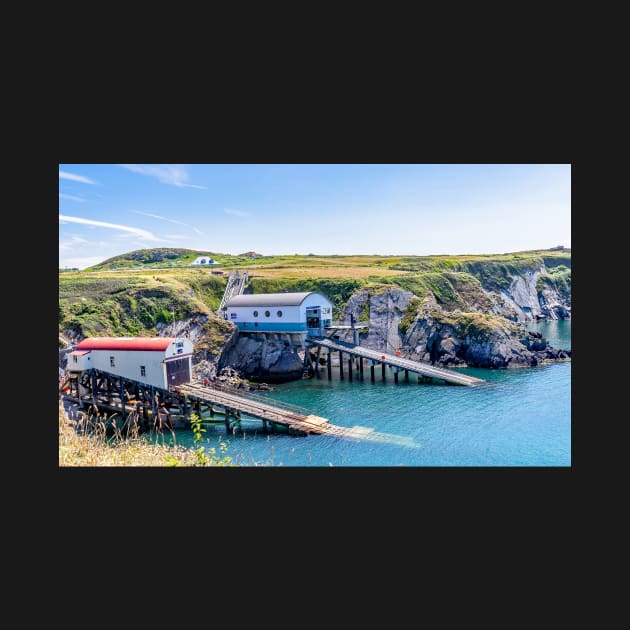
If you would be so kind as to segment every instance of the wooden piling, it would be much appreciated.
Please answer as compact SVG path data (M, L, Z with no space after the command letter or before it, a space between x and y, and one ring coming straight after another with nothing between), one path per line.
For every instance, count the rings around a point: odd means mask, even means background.
M353 372L352 357L349 357L348 360L348 365L349 381L352 382L353 378Z
M328 379L331 380L332 376L331 354L329 350L327 353L327 365Z
M360 376L360 380L363 381L364 377L364 370L363 359L361 356L359 359L359 366Z
M344 379L343 362L343 354L341 350L339 352L339 359L340 375L340 379L343 380Z
M374 382L375 382L375 367L373 361L371 367L370 365L371 375L371 381Z
M394 369L394 382L397 383L398 383L398 370L396 369Z
M381 363L381 367L382 379L384 382L386 379L386 374L385 367L386 369L385 363Z

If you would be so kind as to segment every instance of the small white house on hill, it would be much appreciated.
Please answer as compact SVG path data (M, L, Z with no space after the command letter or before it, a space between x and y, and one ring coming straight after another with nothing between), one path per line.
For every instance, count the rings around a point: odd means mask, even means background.
M222 264L216 261L216 260L209 256L200 256L190 263L190 266L210 266L219 265Z
M183 338L155 337L94 337L85 339L78 344L73 352L69 353L67 367L68 371L77 372L93 368L162 388L180 384L192 380L192 364L193 344L189 339Z
M240 332L301 333L305 333L310 336L323 336L325 327L332 324L333 305L323 294L315 292L298 292L294 293L277 293L244 295L239 295L232 298L226 304L226 318L237 326Z

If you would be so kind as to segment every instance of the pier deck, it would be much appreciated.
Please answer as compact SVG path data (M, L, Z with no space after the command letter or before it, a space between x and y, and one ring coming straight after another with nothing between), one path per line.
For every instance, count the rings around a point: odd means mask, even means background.
M372 366L377 363L423 376L440 379L453 384L471 386L483 383L482 379L459 373L449 369L435 367L427 363L414 361L380 351L368 349L358 345L354 345L327 338L309 337L306 344L328 349L329 352L336 351L347 354L360 360L365 359L372 361Z

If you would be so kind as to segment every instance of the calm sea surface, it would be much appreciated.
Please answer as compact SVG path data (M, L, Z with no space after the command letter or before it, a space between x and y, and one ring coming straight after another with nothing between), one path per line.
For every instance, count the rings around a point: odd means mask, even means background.
M571 361L533 368L494 370L467 368L460 371L484 379L486 383L476 387L419 384L410 376L410 382L395 384L388 369L386 382L380 381L380 368L376 370L376 382L365 381L353 380L340 381L337 374L328 382L325 367L321 370L322 378L277 385L277 391L265 393L266 397L298 405L341 426L360 426L372 429L369 440L341 439L329 436L296 437L282 434L262 435L260 421L243 421L244 433L226 436L223 426L207 426L208 447L217 447L220 440L228 443L228 453L240 465L306 466L571 466ZM540 331L555 348L571 349L571 321L532 323L527 328ZM178 444L192 447L192 433L178 430L175 437Z

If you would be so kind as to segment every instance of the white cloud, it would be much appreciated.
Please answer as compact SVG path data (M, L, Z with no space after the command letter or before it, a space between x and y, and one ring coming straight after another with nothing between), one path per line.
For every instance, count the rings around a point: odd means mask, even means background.
M207 187L189 183L190 176L185 167L181 165L176 165L164 164L160 165L140 164L121 164L119 165L133 172L157 178L160 182L180 187L185 187L201 189L207 189Z
M132 209L128 211L130 212L162 220L181 225L192 228L199 236L204 234L197 228L189 224L183 222L158 215L135 210Z
M229 215L237 216L238 217L247 217L251 216L251 213L249 212L238 210L239 209L224 208L224 212Z
M89 219L64 215L59 214L59 219L61 223L77 223L87 225L92 225L98 227L103 227L123 231L139 237L146 240L155 241L159 241L163 240L157 237L149 231L138 228Z
M71 250L77 245L88 243L89 241L79 236L73 235L71 238L65 241L60 241L59 245L59 249L64 251Z
M97 183L87 177L67 172L63 171L59 171L59 178L83 183L95 185Z
M59 198L62 199L66 199L78 202L85 202L86 200L80 197L63 193L59 193Z

